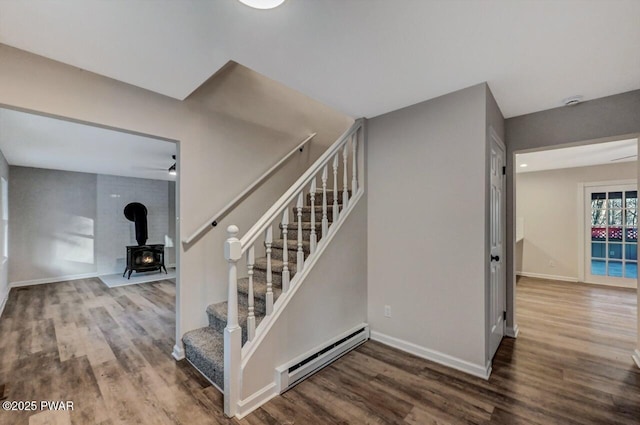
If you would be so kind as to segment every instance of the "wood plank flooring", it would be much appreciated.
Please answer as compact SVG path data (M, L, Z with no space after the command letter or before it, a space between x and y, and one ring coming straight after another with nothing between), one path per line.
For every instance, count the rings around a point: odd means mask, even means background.
M0 400L73 400L74 411L0 412L0 424L252 424L581 424L640 424L640 374L630 357L636 338L636 298L635 291L523 278L518 283L517 315L521 330L518 340L505 339L497 354L491 379L485 381L370 341L240 421L224 419L221 395L185 361L175 362L170 354L174 341L174 283L167 281L109 289L96 279L90 279L13 289L0 322Z

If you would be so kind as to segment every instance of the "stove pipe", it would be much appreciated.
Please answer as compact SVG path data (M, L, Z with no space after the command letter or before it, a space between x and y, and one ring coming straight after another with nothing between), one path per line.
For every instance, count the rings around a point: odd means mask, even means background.
M145 245L148 238L147 223L147 210L145 206L140 203L135 202L127 205L124 209L124 214L127 219L135 223L136 240L139 246Z

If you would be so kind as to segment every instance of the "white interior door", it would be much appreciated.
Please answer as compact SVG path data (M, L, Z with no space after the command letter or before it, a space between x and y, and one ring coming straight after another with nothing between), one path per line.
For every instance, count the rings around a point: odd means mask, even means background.
M505 185L506 181L505 170L505 152L504 145L492 131L490 153L490 252L489 315L490 321L489 325L490 359L494 356L501 342L505 332L506 286L505 247L506 215L506 194Z

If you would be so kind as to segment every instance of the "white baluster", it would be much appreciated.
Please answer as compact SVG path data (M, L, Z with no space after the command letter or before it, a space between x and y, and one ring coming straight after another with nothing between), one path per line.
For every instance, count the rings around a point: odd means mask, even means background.
M255 336L256 318L255 320L254 303L253 271L255 260L254 249L253 245L247 252L248 283L248 309L247 328L248 342L252 341Z
M316 187L316 177L314 176L311 184L310 193L311 215L311 223L310 246L310 254L313 254L315 252L317 241L317 236L315 226L315 197L317 188Z
M325 165L322 176L322 189L323 193L322 208L322 233L321 237L323 238L327 235L328 229L327 205L327 187L328 171L328 167L329 166Z
M290 274L288 264L288 239L287 239L289 219L289 212L288 208L285 208L283 214L282 223L283 245L283 252L282 259L283 263L282 276L282 290L284 294L289 290Z
M296 269L298 273L303 269L304 261L303 239L302 236L302 220L303 198L303 191L301 191L298 197L297 206L298 229L297 232L297 265Z
M343 210L347 208L349 199L348 186L348 171L347 167L348 157L348 143L345 142L342 154L343 156Z
M242 257L242 250L240 241L237 237L239 230L237 226L232 225L227 228L228 238L225 243L224 250L225 259L228 263L228 303L227 324L224 331L224 410L226 415L230 417L235 416L239 399L239 386L241 354L242 332L238 322L237 268L237 261Z
M334 156L333 167L333 177L334 181L333 200L333 223L336 223L339 217L338 204L339 191L338 190L338 182L337 178L338 172L339 152Z
M266 254L267 263L266 278L266 296L265 300L266 306L266 316L270 315L273 311L273 305L274 301L272 287L272 266L271 262L272 240L272 225L269 225L266 230L265 240Z
M353 134L352 141L352 196L354 196L357 190L357 185L358 187L357 180L357 144L358 130Z

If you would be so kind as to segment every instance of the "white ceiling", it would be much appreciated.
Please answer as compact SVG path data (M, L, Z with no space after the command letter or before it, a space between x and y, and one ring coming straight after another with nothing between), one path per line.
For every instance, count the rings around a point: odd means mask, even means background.
M612 142L601 143L549 150L520 154L516 154L516 172L519 173L597 165L606 164L614 164L624 162L637 161L637 155L638 139L629 139ZM526 167L521 166L526 163Z
M163 180L176 180L168 174L168 169L174 162L171 156L176 154L176 147L174 143L42 116L6 109L0 109L0 148L11 165L63 170Z
M587 100L640 88L640 1L636 0L552 0L528 1L498 0L471 1L415 0L290 0L273 10L255 10L235 0L134 1L130 0L0 0L0 42L182 100L229 60L233 60L352 116L370 117L485 81L489 84L506 118L559 106L562 98L578 94Z

